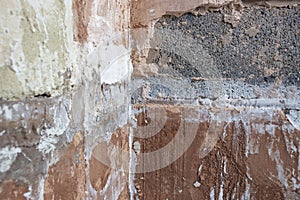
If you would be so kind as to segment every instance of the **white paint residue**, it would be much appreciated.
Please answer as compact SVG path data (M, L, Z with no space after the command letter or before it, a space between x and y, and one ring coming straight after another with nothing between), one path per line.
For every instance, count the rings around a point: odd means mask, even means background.
M28 2L32 7L35 11L36 15L36 19L39 19L40 21L36 20L39 30L41 33L41 28L40 23L41 21L44 30L45 36L46 34L46 41L45 39L46 43L49 39L46 23L44 16L41 11L43 7L44 8L49 8L54 1L45 1L41 3L40 1L34 0L28 0Z
M300 171L300 140L298 143L298 171ZM300 180L299 179L299 181L300 181Z
M101 82L104 83L111 84L123 81L128 79L131 72L132 66L130 60L130 55L120 55L122 56L116 59L118 60L115 61L105 69L103 71L101 74Z
M11 109L9 109L7 105L5 105L3 106L4 114L5 114L4 117L8 120L12 120L12 113Z
M247 172L246 173L248 178L252 181L252 176L251 178L250 170L248 166L246 166L247 170Z
M134 182L135 180L135 174L134 176L136 169L136 157L134 151L132 149L133 139L134 135L133 130L134 129L130 128L129 142L128 143L130 151L129 152L130 159L129 164L129 174L128 179L129 177L129 186L130 200L134 200L135 198L136 191ZM130 113L132 113L132 111L131 107L129 107ZM133 119L133 118L134 117L130 118Z
M271 136L275 136L275 130L276 126L272 124L267 124L265 127L266 132L270 134Z
M280 153L278 149L276 149L275 153L273 150L272 152L273 146L273 142L275 141L272 141L270 145L269 147L268 145L268 153L271 159L274 160L275 160L276 164L277 174L277 179L284 185L287 190L288 186L288 181L285 175L285 169L283 168L283 164L281 159L280 158Z
M12 106L15 111L18 111L19 105L20 104L15 104Z
M0 136L3 136L4 135L6 131L4 130L0 132Z
M224 165L224 170L221 170L221 176L220 177L221 181L220 179L221 182L219 195L218 200L223 200L223 194L224 180L223 171L226 171L226 160L223 160L222 162Z
M277 149L274 156L275 156L276 165L278 176L279 181L286 187L284 188L288 188L288 184L284 173L284 169L283 167L282 160L280 158L280 153L278 149Z
M215 192L214 193L214 189L213 187L210 193L210 200L214 200Z
M249 146L250 140L250 133L251 129L250 131L250 126L247 125L246 122L243 121L243 125L246 137L246 141L245 152L247 158L250 151L250 144ZM238 120L236 123L236 126L238 126Z
M106 183L105 187L100 191L100 197L104 197L108 199L118 199L121 193L124 189L126 183L125 179L124 181L125 175L120 171L113 171L109 176Z
M40 138L40 142L38 146L37 147L38 150L44 154L50 153L51 152L55 150L55 145L58 141L55 135L48 135L47 133Z
M201 164L198 169L199 175L201 173L203 165Z
M32 186L29 186L28 190L30 191L27 192L23 194L25 195L23 195L26 199L27 200L33 199L32 196Z
M246 180L246 188L244 193L241 198L241 200L250 200L250 183L249 185L248 180Z
M149 13L151 16L155 16L155 10L154 9L150 9L149 12Z
M101 45L97 51L91 52L91 53L88 57L88 63L92 64L93 65L98 64L96 65L100 64L101 83L104 83L111 84L123 81L128 79L131 73L133 67L132 66L130 56L130 50L126 49L123 45L116 45L112 42L106 45ZM94 58L92 57L96 57L96 61Z
M22 152L21 148L17 147L7 147L9 146L2 148L0 151L0 172L3 173L9 170L12 164L15 160L16 159L18 154Z
M294 134L295 129L292 125L288 124L283 124L282 127L282 132L284 137L285 143L287 147L287 151L289 152L291 158L293 158L293 157L298 150L298 149L295 145L293 140L290 136ZM298 167L300 167L299 164ZM300 168L299 169L300 171Z
M54 111L54 127L50 129L46 129L46 130L42 132L42 136L41 136L39 144L37 147L38 150L43 153L49 153L53 151L56 147L55 146L59 140L59 136L63 134L66 130L70 122L69 116L65 105L62 103L58 109Z
M139 142L137 141L136 140L133 144L134 149L137 154L139 154L141 150L141 146Z
M193 186L197 188L201 186L201 183L197 181L195 181L193 185Z
M291 178L293 185L293 190L295 191L299 189L300 187L300 183L297 182L299 182L299 178L297 181L297 179L293 177L294 178Z
M40 196L36 199L44 199L44 193L45 179L46 178L42 177L39 183L38 190L38 196Z
M292 110L290 110L289 114L286 115L291 124L298 130L300 130L300 111Z
M223 200L223 192L224 182L222 181L220 188L220 190L218 200Z
M256 123L252 125L253 129L258 132L258 133L262 135L265 134L264 124L262 124Z
M266 145L268 152L268 154L273 161L275 158L273 151L274 140L273 142L273 140L271 141L267 144Z
M66 13L65 15L64 22L66 29L64 30L66 38L65 42L65 46L69 54L74 53L76 53L70 49L75 47L75 45L73 45L73 39L72 35L73 31L73 26L69 26L67 25L73 22L72 17L72 1L64 0L64 2L66 9Z
M232 198L230 199L235 199L235 195L236 193L237 187L234 187L233 194L232 193Z
M253 155L254 154L258 154L259 152L259 141L255 138L251 137L248 145L249 147L249 153Z

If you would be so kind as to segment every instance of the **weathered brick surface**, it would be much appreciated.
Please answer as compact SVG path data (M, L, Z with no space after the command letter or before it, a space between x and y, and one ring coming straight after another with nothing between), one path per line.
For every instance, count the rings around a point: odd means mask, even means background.
M187 151L174 162L168 166L155 171L137 174L135 180L136 196L140 199L208 199L215 198L228 199L240 199L244 198L265 199L298 199L300 195L298 186L299 182L298 160L299 156L299 131L293 127L280 110L258 110L252 109L244 111L235 111L223 110L215 112L207 109L192 107L199 110L198 117L194 121L198 128L195 138ZM137 123L148 121L149 131L157 131L155 126L150 122L159 121L166 121L156 135L143 139L139 138L133 139L141 144L141 153L152 152L158 149L165 148L166 144L171 142L176 134L180 134L180 131L185 131L185 136L180 139L184 141L189 137L193 137L187 125L185 129L177 129L182 124L189 124L180 117L189 106L143 105L145 111L141 113ZM212 129L217 133L217 137L211 137L211 127L216 125L206 117L222 115L226 115L225 121L217 128ZM158 109L168 109L167 120L158 115L150 116L146 113L154 107ZM180 148L178 146L158 160L154 156L153 161L158 165L162 164L164 159L168 160L170 156ZM206 151L205 141L210 137L210 143L215 144L212 149L203 156L202 152Z
M71 144L69 144L60 157L57 163L49 167L47 176L45 181L44 188L44 199L85 199L86 193L85 194L86 188L85 183L86 185L85 165L86 167L84 156L84 136L80 133L76 133Z
M25 200L26 198L26 193L30 193L29 189L27 184L17 183L16 182L7 180L8 181L3 182L1 188L2 186L2 189L0 193L0 197L1 199L10 200Z
M0 129L0 199L134 199L231 199L299 199L299 132L300 128L299 71L299 1L269 1L265 2L224 0L208 1L201 0L175 1L82 0L70 1L28 1L4 0L0 10Z
M89 171L88 175L90 183L93 189L97 195L92 196L93 199L129 199L130 197L128 186L128 180L129 176L128 172L129 163L129 132L130 128L127 124L126 126L117 129L113 134L109 142L100 142L93 148L92 152L92 156L89 162L88 167ZM123 150L126 154L123 158L123 154L119 154L119 150Z
M181 14L192 10L199 6L208 6L206 7L212 6L219 7L231 3L238 2L234 0L188 0L183 3L179 0L170 0L162 1L158 0L148 1L143 0L141 1L133 1L131 8L131 24L133 28L139 27L148 26L150 21L157 19L166 14L181 15Z

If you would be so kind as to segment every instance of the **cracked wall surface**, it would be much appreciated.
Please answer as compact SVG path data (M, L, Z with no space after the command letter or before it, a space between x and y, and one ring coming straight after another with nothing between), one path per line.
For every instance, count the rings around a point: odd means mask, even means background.
M0 199L145 199L300 199L300 139L300 73L300 9L298 1L249 1L221 0L211 1L199 0L177 1L81 0L67 1L5 0L0 3L0 179Z

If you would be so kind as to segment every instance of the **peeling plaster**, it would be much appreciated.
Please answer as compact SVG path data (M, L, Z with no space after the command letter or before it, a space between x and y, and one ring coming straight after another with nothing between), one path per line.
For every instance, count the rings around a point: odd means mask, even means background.
M9 147L7 146L1 149L0 150L0 172L3 173L9 170L12 164L16 159L19 153L21 153L21 148L17 147Z

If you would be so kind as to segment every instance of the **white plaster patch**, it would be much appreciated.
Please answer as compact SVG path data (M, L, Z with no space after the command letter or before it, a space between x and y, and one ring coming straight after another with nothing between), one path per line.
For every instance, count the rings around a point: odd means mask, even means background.
M194 182L193 186L197 188L201 186L201 183L197 181L195 182Z
M23 195L26 199L27 200L33 199L32 194L32 186L29 186L28 190L30 191L27 192L23 194L25 195Z
M2 148L0 151L0 172L3 173L9 170L10 168L10 167L15 160L19 152L20 154L21 152L21 148L17 147L7 147L9 146Z
M14 110L17 111L18 111L19 107L19 104L14 104L13 107Z
M275 132L276 126L272 124L267 124L265 127L266 133L267 131L270 135L275 136Z
M54 122L55 126L53 128L47 129L44 131L42 133L39 144L37 147L38 150L43 153L49 153L53 151L56 147L55 146L59 140L59 136L63 134L66 130L70 122L69 116L65 106L64 107L63 102L60 107L55 110L54 118Z
M38 150L44 154L50 153L51 152L55 149L55 145L58 141L56 137L54 136L56 135L50 135L46 133L47 134L43 135L40 139L40 142L38 146L37 147ZM58 133L59 135L59 132Z
M120 58L119 58L110 65L105 69L103 71L101 74L101 82L104 83L111 84L123 81L128 79L131 72L132 66L130 60L130 55L126 55L122 56L122 54Z
M133 147L136 153L139 154L141 149L141 146L139 142L137 141L136 140L133 144Z
M0 132L0 136L3 136L4 135L6 131L4 130Z
M95 73L99 73L101 77L100 79L101 83L111 84L129 80L133 68L130 57L130 49L128 49L124 46L120 44L115 44L121 42L111 42L114 41L122 41L122 37L118 38L113 36L122 36L123 33L116 33L111 36L106 38L99 46L95 47L94 43L88 43L86 46L88 53L87 58L87 62L88 68L84 69L84 73L88 80L92 80L94 76L92 75Z
M8 120L12 120L12 111L7 107L9 106L5 105L3 106L4 114L5 114L4 117Z

